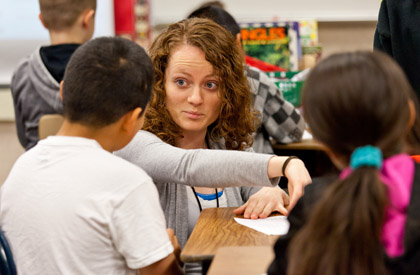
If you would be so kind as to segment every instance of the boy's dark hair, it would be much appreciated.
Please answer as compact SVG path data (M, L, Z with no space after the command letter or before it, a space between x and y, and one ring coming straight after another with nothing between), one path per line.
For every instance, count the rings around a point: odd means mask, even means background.
M91 9L96 10L96 0L39 0L40 9L44 23L49 30L60 31L64 30L73 26L78 18L82 13L85 9Z
M187 18L205 18L210 19L217 23L230 32L236 40L236 35L240 33L240 28L233 16L223 9L219 7L210 5L211 6L206 6L199 8L191 13Z
M150 59L142 47L131 41L121 38L102 37L90 41L78 48L72 56L65 71L63 89L63 105L65 118L70 121L93 127L100 128L115 122L128 112L140 107L144 111L150 97L153 80L153 67Z

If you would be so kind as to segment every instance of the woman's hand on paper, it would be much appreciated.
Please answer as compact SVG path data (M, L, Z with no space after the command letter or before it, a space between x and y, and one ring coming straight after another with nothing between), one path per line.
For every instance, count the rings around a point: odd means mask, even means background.
M253 219L264 218L268 217L272 212L277 211L286 216L288 212L287 208L289 204L289 200L288 196L281 188L277 187L263 187L256 193L252 195L246 203L234 210L234 213L238 215L243 214L244 218L249 218Z

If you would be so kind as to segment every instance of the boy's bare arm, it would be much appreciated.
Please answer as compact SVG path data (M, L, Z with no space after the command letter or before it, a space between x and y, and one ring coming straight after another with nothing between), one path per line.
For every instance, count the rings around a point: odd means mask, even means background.
M180 265L180 250L181 252L180 246L176 237L173 230L168 228L167 233L172 244L174 248L174 252L169 255L165 258L153 264L139 270L141 275L148 274L184 274Z
M172 274L176 275L181 274L179 275L184 274L176 259L174 254L172 253L165 258L146 267L139 269L141 275L153 275L158 274L167 275Z
M173 229L169 228L166 229L166 230L170 240L174 249L174 251L173 253L177 261L177 263L181 265L182 266L183 264L180 259L180 257L181 249L177 238L175 234Z

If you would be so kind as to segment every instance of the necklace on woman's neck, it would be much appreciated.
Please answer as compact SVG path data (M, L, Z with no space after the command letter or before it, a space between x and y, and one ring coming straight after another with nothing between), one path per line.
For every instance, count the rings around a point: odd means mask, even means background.
M194 188L194 187L191 186L192 189L198 204L200 211L200 212L202 211L202 207L200 201L196 192ZM217 208L219 208L219 198L217 188L215 188L215 192L217 205Z
M202 212L202 206L198 197L197 192L196 192L194 187L192 185L191 187L197 201L199 208L200 212ZM215 192L217 205L217 208L219 208L219 198L217 188L215 188ZM203 149L207 149L210 148L209 145L207 137L205 139L205 144L203 145Z

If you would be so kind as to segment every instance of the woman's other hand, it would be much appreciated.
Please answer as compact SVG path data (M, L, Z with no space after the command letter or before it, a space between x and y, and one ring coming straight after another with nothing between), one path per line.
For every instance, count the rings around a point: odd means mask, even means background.
M288 192L290 197L290 201L289 210L295 205L304 192L304 187L312 182L311 178L304 164L300 159L296 158L291 159L286 166L285 173L282 172L284 163L288 157L282 157L276 156L271 158L268 164L268 177L271 178L277 177L284 176L288 179Z

